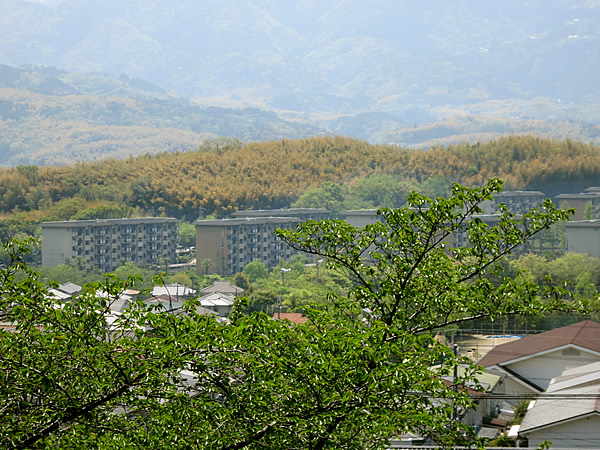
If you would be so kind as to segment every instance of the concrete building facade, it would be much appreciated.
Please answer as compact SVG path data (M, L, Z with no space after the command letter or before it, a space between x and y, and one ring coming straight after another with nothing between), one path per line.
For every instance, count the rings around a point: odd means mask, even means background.
M54 267L82 257L91 267L95 267L104 272L112 272L125 261L130 261L137 265L156 265L163 262L175 262L178 231L176 218L148 217L146 218L112 219L46 222L42 223L42 265L46 267Z
M269 269L275 267L281 259L287 260L296 252L273 233L277 228L294 228L302 221L295 217L247 217L241 218L214 220L202 220L195 222L196 230L196 250L197 272L203 274L206 269L203 265L203 261L209 260L212 264L212 269L222 275L229 275L242 271L246 264L255 260L261 260Z
M565 223L566 245L566 252L584 253L596 258L600 258L600 219L596 219L594 220L589 220L569 221Z
M483 202L480 206L483 210L483 214L490 215L500 213L499 204L505 204L509 211L516 214L523 214L527 213L533 208L538 208L546 198L546 195L540 191L505 191L494 194L494 199Z
M587 204L590 203L592 207L590 220L600 218L600 192L594 191L593 190L582 193L567 194L567 193L556 196L556 198L559 202L559 207L564 209L569 208L574 208L576 211L574 216L570 219L576 221L585 219L585 209ZM593 189L592 187L587 189Z

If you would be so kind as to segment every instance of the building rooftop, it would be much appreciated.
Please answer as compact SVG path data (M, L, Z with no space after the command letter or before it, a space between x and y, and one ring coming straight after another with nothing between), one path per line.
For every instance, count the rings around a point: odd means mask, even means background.
M539 191L524 191L518 190L516 191L505 191L497 193L494 194L494 197L519 196L542 196L546 195L543 192Z
M565 222L565 226L570 228L573 227L588 227L593 228L600 227L600 219L591 219L593 220L589 220L569 221Z
M84 226L92 226L96 225L101 226L127 224L150 223L156 222L161 223L166 221L171 222L176 222L177 218L167 217L146 217L142 218L130 218L108 219L79 220L67 221L60 221L42 222L41 227L63 227L67 226L71 227Z
M210 293L214 293L218 292L223 293L233 294L237 295L239 293L243 293L244 289L234 285L228 281L214 281L213 284L202 289L200 292L204 294Z
M268 217L247 217L226 219L204 220L198 220L194 222L194 225L199 226L215 226L217 227L222 226L250 224L280 223L288 223L292 222L299 223L302 221L297 217L274 217L270 216Z
M301 324L306 322L310 319L308 317L304 317L302 313L291 313L277 312L273 314L272 318L276 320L288 320L295 324Z
M600 414L600 386L564 390L536 400L527 412L521 424L520 433L526 433L550 426L559 424L594 415Z
M349 215L360 216L376 216L377 214L378 209L364 209L362 210L349 210L344 213L347 217Z
M600 324L589 320L584 321L538 334L525 337L525 338L499 345L493 349L478 361L478 365L485 367L490 367L499 364L505 363L532 355L568 345L573 345L596 352L600 352Z
M600 192L587 192L583 193L566 193L560 194L555 197L558 199L592 199L600 197Z
M317 208L291 208L287 209L268 209L264 210L260 209L256 210L244 210L235 212L229 215L231 218L252 217L286 217L298 215L323 214L331 214L329 210Z
M201 306L206 307L228 306L232 306L235 301L235 297L230 294L215 292L217 293L211 293L201 297L199 299Z

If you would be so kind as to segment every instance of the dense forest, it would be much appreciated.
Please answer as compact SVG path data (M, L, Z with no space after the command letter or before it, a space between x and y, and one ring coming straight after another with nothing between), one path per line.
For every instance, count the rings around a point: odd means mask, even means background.
M19 166L0 170L0 213L3 218L17 218L23 222L80 218L120 217L141 214L164 214L188 220L196 219L201 207L205 213L221 217L240 209L289 207L304 194L327 183L351 189L365 185L365 180L380 181L382 176L390 178L382 184L411 187L426 185L433 178L437 185L454 182L474 186L481 185L490 177L501 177L505 182L505 190L538 189L552 197L561 192L577 192L597 182L600 171L600 152L596 145L568 140L554 140L531 137L509 137L486 143L437 146L423 151L394 146L372 145L363 141L340 137L319 137L310 139L288 140L244 144L232 139L209 140L197 150L183 153L148 155L122 160L112 159L60 167ZM401 206L401 200L391 200L386 203L380 200L359 204L358 207ZM439 190L431 189L428 193L439 194Z

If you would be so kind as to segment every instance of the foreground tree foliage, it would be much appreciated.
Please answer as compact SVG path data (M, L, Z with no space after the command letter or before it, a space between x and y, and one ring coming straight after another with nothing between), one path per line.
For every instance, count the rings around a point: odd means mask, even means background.
M21 262L25 244L10 243L6 248L13 260L0 274L4 295L1 307L4 321L15 325L15 331L0 330L0 441L5 447L198 448L240 449L245 448L384 448L390 437L412 432L430 437L441 446L475 445L473 431L459 423L459 414L472 404L464 385L476 376L476 367L450 384L445 379L462 360L431 337L438 328L474 319L578 307L564 303L561 290L495 274L501 282L493 283L486 278L499 258L536 233L569 216L548 202L519 221L506 211L498 227L490 228L470 216L479 211L477 205L502 188L496 179L480 190L454 186L449 199L430 199L415 194L409 197L410 209L381 211L383 222L357 229L341 221L307 222L294 231L278 232L293 247L327 258L328 264L349 276L354 286L347 296L331 296L328 301L304 312L311 320L302 326L276 321L261 313L245 314L247 300L239 300L227 326L197 312L193 301L186 304L185 310L174 313L135 303L120 316L111 315L109 305L131 282L108 277L105 283L89 286L79 300L64 305L50 298L38 275ZM458 229L468 232L472 247L461 249L446 248L445 243Z

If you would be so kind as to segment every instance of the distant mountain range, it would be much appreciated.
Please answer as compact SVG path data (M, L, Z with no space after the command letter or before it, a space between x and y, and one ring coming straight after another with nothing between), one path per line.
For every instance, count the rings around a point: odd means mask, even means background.
M406 112L418 122L431 119L430 109L437 106L478 104L494 100L548 98L558 102L579 104L599 101L597 75L600 71L600 2L592 0L505 0L501 2L427 0L422 2L395 0L300 0L291 2L270 0L74 0L36 2L21 0L3 0L0 22L0 63L16 65L31 64L50 66L73 72L109 73L147 80L193 98L296 111L356 114L369 111Z
M229 136L245 140L264 140L337 133L376 142L422 147L465 140L474 141L509 133L530 133L561 138L568 137L598 142L600 115L600 2L596 0L545 0L485 2L479 0L410 2L401 0L300 0L292 2L266 0L3 0L0 22L0 76L0 112L4 119L27 121L34 138L23 137L29 130L21 123L13 122L0 126L0 164L57 160L43 156L65 148L55 139L65 131L52 132L48 120L64 125L64 120L78 120L88 126L102 126L104 135L123 132L105 127L141 127L131 136L163 136L143 149L176 151L209 137ZM90 155L76 142L78 158L94 159L105 154L128 154L130 143L97 140ZM170 128L190 132L175 138L163 135ZM59 161L68 161L76 156L68 151ZM96 113L86 112L85 105L95 105Z

